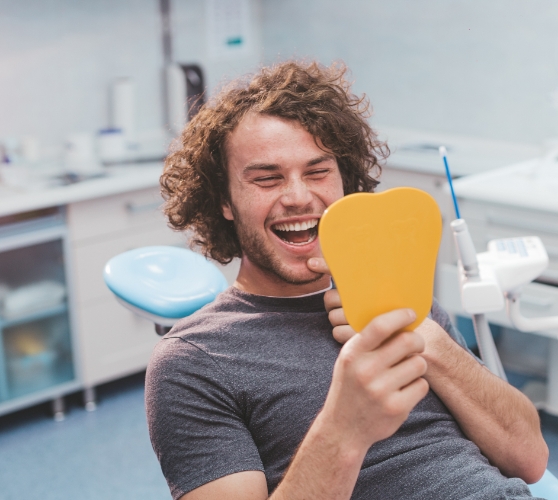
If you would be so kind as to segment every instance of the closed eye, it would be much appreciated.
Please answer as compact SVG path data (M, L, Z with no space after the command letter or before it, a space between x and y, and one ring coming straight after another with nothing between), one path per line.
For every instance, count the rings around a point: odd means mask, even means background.
M309 175L313 178L321 178L325 176L330 172L331 172L331 169L320 169L318 170L314 170L308 173L307 175Z
M263 187L271 187L281 180L281 176L267 176L263 177L260 177L253 179L253 182Z

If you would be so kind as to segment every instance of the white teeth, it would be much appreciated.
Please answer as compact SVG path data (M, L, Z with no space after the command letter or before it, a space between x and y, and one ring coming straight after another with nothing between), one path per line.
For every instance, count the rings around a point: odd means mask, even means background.
M285 241L287 244L295 246L299 246L308 244L315 240L317 236L316 234L313 234L307 241L303 242L296 243Z
M318 225L319 219L314 219L312 220L306 221L299 223L300 222L292 223L281 223L274 226L274 230L285 231L298 231L310 229Z

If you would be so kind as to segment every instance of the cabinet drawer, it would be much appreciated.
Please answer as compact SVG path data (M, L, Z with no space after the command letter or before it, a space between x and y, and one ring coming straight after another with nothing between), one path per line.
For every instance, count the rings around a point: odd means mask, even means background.
M521 231L525 234L543 234L558 237L558 215L552 213L515 207L491 204L469 200L459 199L461 215L468 221L475 221L492 226L504 228L516 229Z
M146 246L159 245L173 245L186 247L186 237L181 233L173 232L163 224L159 224L149 230L125 235L108 240L104 240L87 244L74 245L72 249L72 265L74 290L77 304L82 304L113 296L104 283L103 274L104 267L108 260L121 253L129 250Z
M152 224L166 225L166 220L162 213L163 200L159 192L159 187L137 191L80 202L69 205L67 217L71 241L76 242L94 239L101 236L117 234L126 230L132 230L139 227Z
M82 379L85 386L92 386L130 374L145 369L154 346L161 338L155 333L153 323L141 318L124 308L112 297L80 309L77 317L79 346L81 354L81 369Z

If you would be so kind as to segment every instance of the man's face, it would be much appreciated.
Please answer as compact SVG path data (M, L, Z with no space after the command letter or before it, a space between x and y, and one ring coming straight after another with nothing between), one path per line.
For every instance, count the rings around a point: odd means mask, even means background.
M251 113L245 117L231 134L227 142L229 185L231 203L223 204L223 215L234 222L243 253L243 257L239 279L246 281L246 289L255 293L274 295L284 295L286 290L307 292L313 285L323 285L324 277L310 271L306 264L309 257L321 256L317 234L318 222L325 209L332 203L343 196L342 180L335 156L319 147L312 136L297 122L289 121L275 117ZM310 285L305 289L300 289L304 285Z

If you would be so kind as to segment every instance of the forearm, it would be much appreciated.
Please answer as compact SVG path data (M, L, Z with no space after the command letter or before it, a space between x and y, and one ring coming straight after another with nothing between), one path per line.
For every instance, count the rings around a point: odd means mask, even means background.
M477 445L485 456L507 476L523 478L527 482L535 482L543 474L548 458L548 449L541 434L538 413L530 401L522 393L499 378L477 362L471 355L449 337L445 336L432 344L423 354L428 363L428 370L425 377L434 391L444 403L458 422L465 435Z
M349 444L350 439L339 434L320 413L307 433L282 481L270 497L271 500L308 500L312 499L329 500L344 500L350 498L356 482L366 451Z

